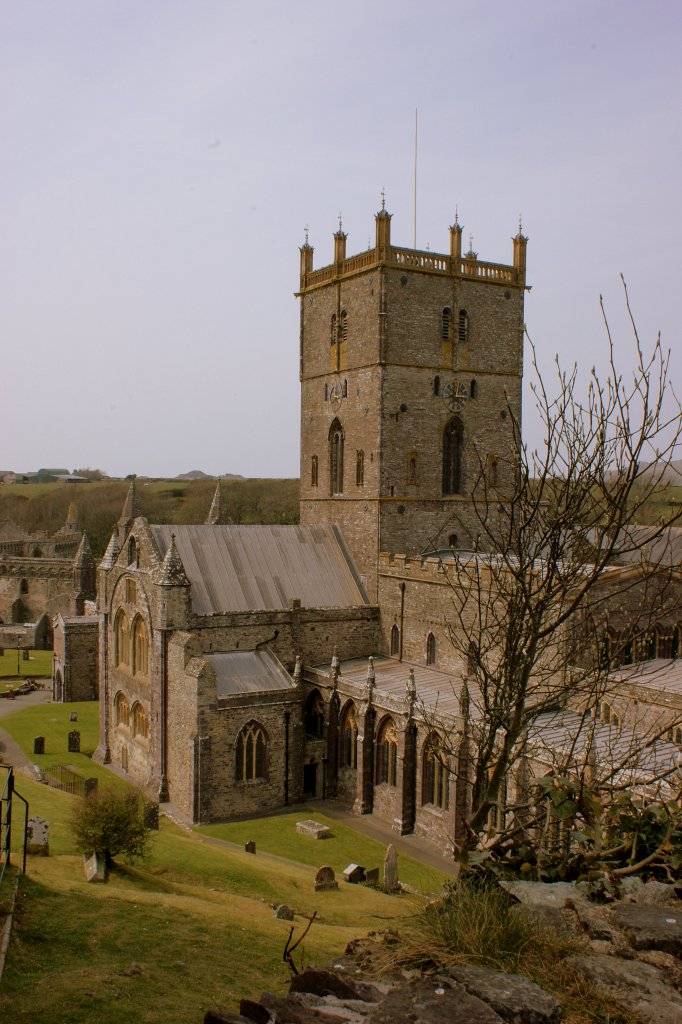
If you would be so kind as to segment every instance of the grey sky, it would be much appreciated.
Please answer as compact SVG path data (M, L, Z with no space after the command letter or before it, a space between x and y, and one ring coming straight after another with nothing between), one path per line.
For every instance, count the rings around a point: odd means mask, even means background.
M251 0L0 0L0 181L0 323L6 360L1 468L36 469L41 465L98 466L113 474L173 475L188 469L274 476L298 474L298 250L307 223L317 266L329 263L340 211L351 254L367 247L384 186L396 243L412 245L412 152L414 109L419 108L418 246L446 252L455 208L481 259L509 262L520 212L529 238L526 321L544 361L556 352L590 366L603 342L597 296L603 291L618 333L623 323L619 273L625 274L644 338L661 329L680 373L677 255L680 221L682 6L671 2L496 2L326 2Z

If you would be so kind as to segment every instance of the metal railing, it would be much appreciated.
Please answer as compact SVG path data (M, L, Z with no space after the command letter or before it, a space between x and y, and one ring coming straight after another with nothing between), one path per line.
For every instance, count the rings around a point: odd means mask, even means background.
M85 778L67 767L59 765L42 768L42 778L47 785L76 796L85 797L97 790L97 780L93 778Z
M21 800L24 805L24 819L22 865L22 873L26 873L26 858L28 815L28 803L14 787L14 772L12 766L0 765L0 771L7 773L2 782L2 788L0 792L0 883L1 885L6 869L10 865L11 855L12 818L13 802L14 797Z

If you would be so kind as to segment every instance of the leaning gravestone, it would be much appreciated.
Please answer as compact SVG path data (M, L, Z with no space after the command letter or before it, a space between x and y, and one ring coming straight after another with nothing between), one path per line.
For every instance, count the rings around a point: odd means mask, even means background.
M27 840L26 853L39 856L49 856L49 834L50 826L49 822L38 816L28 818L27 827Z
M34 738L34 755L43 755L45 752L45 737L39 736Z
M384 888L389 891L394 891L400 888L398 877L398 855L392 843L387 848L386 854L384 860Z
M294 910L285 904L284 904L277 907L276 918L278 919L290 921L294 921L295 917Z
M317 872L314 887L315 892L338 889L338 882L336 881L334 871L331 866L321 866Z
M256 845L255 841L251 840L246 843L244 848L245 852L256 855Z
M80 732L76 730L71 730L68 735L68 752L80 752Z
M96 852L83 855L85 873L87 881L93 883L102 882L106 882L107 877L106 860L105 856L101 855Z
M373 868L367 870L365 874L365 883L370 884L379 884L379 868Z

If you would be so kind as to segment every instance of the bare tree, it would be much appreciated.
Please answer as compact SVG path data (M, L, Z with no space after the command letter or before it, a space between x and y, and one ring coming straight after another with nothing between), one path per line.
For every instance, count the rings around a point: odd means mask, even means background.
M650 352L643 349L625 289L625 300L632 329L635 368L628 375L619 371L617 351L602 304L608 349L608 370L604 376L592 368L586 388L580 388L577 367L567 372L557 364L557 388L553 394L539 372L532 343L533 394L544 432L543 445L532 451L525 445L511 403L507 409L515 456L514 464L491 468L485 453L480 453L478 478L473 493L478 534L473 552L459 552L443 566L451 585L452 611L448 626L450 640L469 669L463 697L464 734L457 737L451 729L443 750L451 765L458 762L470 783L467 834L459 845L469 849L479 842L504 789L525 762L530 734L539 717L570 706L591 715L605 689L610 661L623 659L626 648L651 631L658 617L679 599L679 571L651 558L652 547L665 544L671 524L682 516L681 509L641 530L646 508L664 485L667 469L680 450L681 410L670 381L670 357L657 338ZM608 650L609 610L621 609L619 629ZM444 732L432 711L422 708L425 719ZM637 612L627 615L627 605L636 606Z

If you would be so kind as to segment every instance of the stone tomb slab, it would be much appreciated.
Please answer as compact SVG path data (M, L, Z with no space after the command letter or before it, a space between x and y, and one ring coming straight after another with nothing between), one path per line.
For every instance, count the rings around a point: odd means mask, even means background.
M316 839L326 839L331 837L331 829L327 826L310 819L307 819L296 823L296 829L297 833Z
M346 881L352 884L358 884L365 881L365 867L352 863L343 872Z

